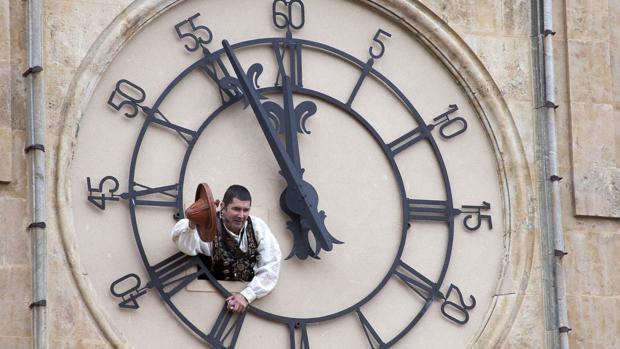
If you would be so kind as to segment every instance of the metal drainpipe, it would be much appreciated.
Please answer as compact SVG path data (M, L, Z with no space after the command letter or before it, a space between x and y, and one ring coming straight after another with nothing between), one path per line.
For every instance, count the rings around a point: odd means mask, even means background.
M28 136L26 150L28 157L30 188L30 203L32 223L28 227L31 234L32 266L32 290L33 302L30 306L32 310L33 328L33 349L44 349L48 347L47 330L47 253L46 220L45 143L44 84L42 72L43 61L42 18L42 0L28 0L27 24L28 48L28 60L29 68L22 74L27 80L27 128Z
M568 319L564 270L562 262L565 252L564 236L562 224L561 191L560 184L561 177L558 170L556 124L555 81L554 70L553 37L555 33L553 29L552 0L543 0L543 9L544 60L545 78L545 104L546 112L548 149L547 160L547 165L550 176L551 186L551 210L554 247L554 281L558 321L558 327L561 349L569 349L569 343L568 332L570 331Z

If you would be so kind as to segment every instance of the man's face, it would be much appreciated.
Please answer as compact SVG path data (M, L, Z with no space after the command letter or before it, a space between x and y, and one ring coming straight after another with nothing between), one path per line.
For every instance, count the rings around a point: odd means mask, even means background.
M249 215L251 205L251 201L242 201L236 198L233 198L232 202L225 206L222 201L221 207L222 217L227 228L233 232L238 234L243 227L245 222Z

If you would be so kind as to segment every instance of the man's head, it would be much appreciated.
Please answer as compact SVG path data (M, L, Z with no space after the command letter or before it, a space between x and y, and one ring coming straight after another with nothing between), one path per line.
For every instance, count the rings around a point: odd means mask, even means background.
M251 204L251 196L249 191L244 187L240 185L232 185L225 192L221 205L222 218L226 227L235 233L239 233L249 215Z

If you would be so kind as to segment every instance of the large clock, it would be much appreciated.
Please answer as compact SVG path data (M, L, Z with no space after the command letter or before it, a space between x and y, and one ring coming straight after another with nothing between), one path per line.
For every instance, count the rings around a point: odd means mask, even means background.
M185 1L162 13L135 35L109 65L91 96L81 120L71 172L76 247L97 299L113 326L136 347L207 346L218 348L315 348L462 347L475 342L492 316L506 255L508 230L505 191L494 142L471 101L444 66L411 36L408 28L366 5L344 1L250 0L246 1ZM271 294L252 303L245 314L232 315L222 300L244 285L216 280L200 258L177 252L168 232L192 201L197 183L208 182L219 198L228 185L238 183L247 186L253 194L252 213L264 219L276 236L285 256L278 286Z

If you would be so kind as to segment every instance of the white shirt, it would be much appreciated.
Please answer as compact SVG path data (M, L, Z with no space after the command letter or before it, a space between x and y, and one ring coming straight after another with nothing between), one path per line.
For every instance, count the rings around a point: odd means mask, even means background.
M276 285L279 277L280 265L282 257L279 245L266 223L258 217L250 216L256 239L258 244L257 249L257 262L254 267L254 277L247 286L241 293L248 301L249 303L268 294ZM200 252L211 257L213 250L213 242L205 242L200 239L196 229L189 229L189 219L181 219L176 223L171 232L172 239L180 251L188 255L193 256ZM226 233L230 234L238 243L241 235L240 248L242 251L247 252L247 234L235 234L226 229ZM247 227L247 221L243 229Z

